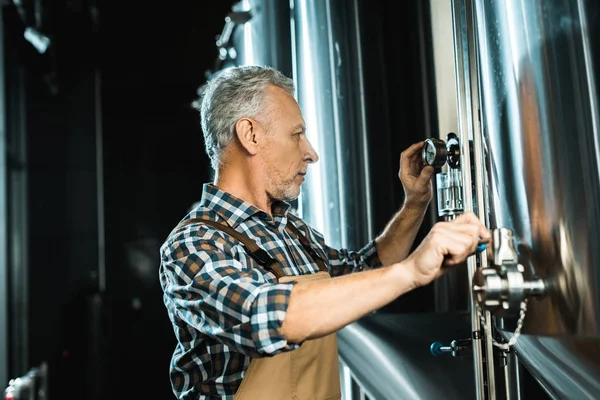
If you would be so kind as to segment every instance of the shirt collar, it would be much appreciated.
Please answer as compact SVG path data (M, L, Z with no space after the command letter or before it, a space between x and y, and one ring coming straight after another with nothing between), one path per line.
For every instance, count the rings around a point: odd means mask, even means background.
M207 183L203 185L203 191L200 205L210 209L214 211L225 220L230 227L234 228L241 223L256 215L261 219L272 222L273 218L269 214L248 202L218 188L212 184ZM273 217L278 216L286 217L290 207L289 203L282 201L275 201L272 206Z

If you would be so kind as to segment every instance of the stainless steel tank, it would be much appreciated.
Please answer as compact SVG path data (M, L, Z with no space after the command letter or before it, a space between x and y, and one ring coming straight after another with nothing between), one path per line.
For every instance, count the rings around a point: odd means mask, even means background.
M498 1L474 0L473 7L479 82L472 83L478 86L481 103L480 116L473 114L473 126L480 126L483 163L480 187L485 206L483 213L489 228L507 228L513 231L514 245L526 279L539 277L545 284L546 296L529 299L522 330L526 334L519 338L515 346L520 359L553 398L600 398L600 343L598 339L600 311L600 247L596 243L600 228L600 151L598 126L597 67L593 61L598 55L598 35L590 34L600 22L597 2L578 0L526 0ZM516 327L510 318L497 318L498 328L508 339Z
M589 36L588 26L599 21L588 21L583 2L574 1L527 1L498 2L476 1L481 77L482 119L488 186L489 226L512 228L521 263L546 281L549 286L548 295L537 301L531 301L524 331L531 334L599 336L600 247L596 243L600 229L600 155L595 70L592 62L590 41L599 39Z
M233 5L230 13L226 16L222 33L217 38L218 56L213 71L209 71L209 77L230 66L253 65L272 66L290 77L292 73L292 62L290 16L290 9L288 1L254 0L241 0Z
M373 237L368 160L368 144L367 140L364 92L360 43L360 28L356 19L356 2L292 0L294 64L294 76L298 91L298 101L303 112L307 127L307 135L318 153L322 156L319 162L309 168L306 182L302 190L300 206L301 214L308 222L325 236L332 247L358 249Z

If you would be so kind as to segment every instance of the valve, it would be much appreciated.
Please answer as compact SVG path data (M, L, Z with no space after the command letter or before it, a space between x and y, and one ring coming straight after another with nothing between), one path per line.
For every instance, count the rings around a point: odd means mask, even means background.
M451 219L463 213L463 193L462 174L460 168L460 148L457 135L453 133L447 134L447 142L436 138L426 139L422 151L422 160L424 165L432 166L439 169L448 163L449 168L448 172L438 173L436 177L438 216L448 219Z
M518 261L518 256L514 248L513 232L506 228L493 229L493 267L480 268L474 273L472 290L474 297L481 308L501 317L516 315L521 309L523 303L529 296L543 296L546 291L546 283L540 278L534 278L527 281L524 277L524 268Z
M439 342L435 342L431 344L430 349L431 354L435 356L440 356L446 354L450 354L454 357L464 357L471 354L470 352L472 348L472 343L471 339L463 339L459 340L453 340L448 347Z
M460 170L452 169L447 173L440 173L436 175L437 200L438 216L448 218L452 218L461 214L464 212L463 199L463 194L462 175Z

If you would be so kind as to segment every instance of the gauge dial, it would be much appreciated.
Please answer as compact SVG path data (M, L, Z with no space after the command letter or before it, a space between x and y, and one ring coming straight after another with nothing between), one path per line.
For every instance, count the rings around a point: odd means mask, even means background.
M439 139L431 138L433 139L426 139L422 151L422 158L424 165L432 166L438 168L443 166L446 162L447 154L446 145L444 141Z

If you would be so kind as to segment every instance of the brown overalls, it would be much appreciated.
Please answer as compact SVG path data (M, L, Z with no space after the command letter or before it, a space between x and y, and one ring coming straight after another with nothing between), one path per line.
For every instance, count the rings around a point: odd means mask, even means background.
M234 397L235 400L324 400L341 399L338 353L336 336L334 332L326 337L304 341L299 348L272 356L252 359L244 375L243 380ZM324 261L313 250L308 240L290 221L285 228L292 236L296 236L312 259L318 264L320 271L314 274L295 276L286 276L281 267L262 249L254 241L230 227L214 221L202 219L190 219L181 224L180 227L198 222L208 225L227 233L241 242L248 253L262 266L277 277L280 283L295 281L299 284L312 280L331 279Z

